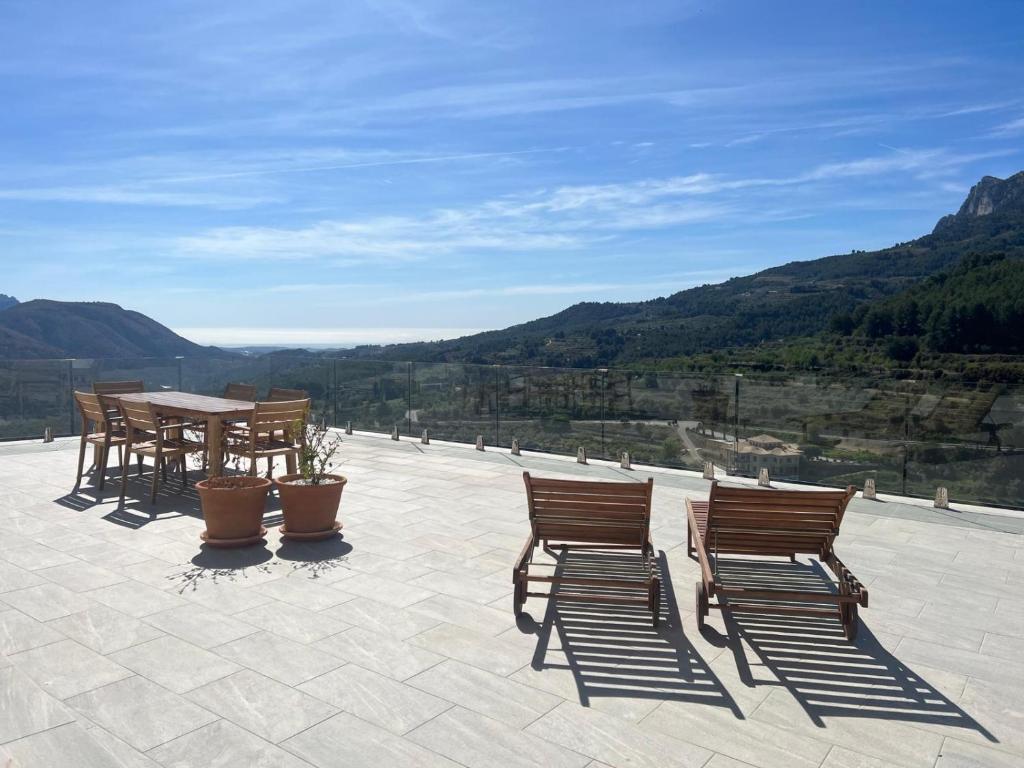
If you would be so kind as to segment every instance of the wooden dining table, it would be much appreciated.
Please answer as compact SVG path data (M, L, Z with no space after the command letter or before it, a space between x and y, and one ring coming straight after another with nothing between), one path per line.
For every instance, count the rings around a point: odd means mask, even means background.
M224 420L243 419L251 416L255 404L251 402L175 391L163 391L110 395L104 396L105 399L141 404L147 403L152 404L159 415L166 417L181 417L185 419L205 421L209 455L207 473L209 477L221 476L222 470L222 444L223 424Z

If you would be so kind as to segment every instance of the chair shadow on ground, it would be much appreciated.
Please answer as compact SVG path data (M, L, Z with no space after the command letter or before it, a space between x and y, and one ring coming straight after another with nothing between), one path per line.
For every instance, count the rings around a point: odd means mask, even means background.
M652 625L651 614L644 606L547 600L546 612L540 625L525 613L519 619L519 629L539 635L531 666L536 670L568 668L574 676L581 706L590 706L593 700L602 697L622 697L668 701L701 702L730 709L739 720L745 717L723 685L684 635L666 559L663 552L656 563L662 586L661 621L657 629ZM636 575L641 565L636 553L594 552L587 549L550 552L558 559L555 575L600 577ZM554 657L556 649L550 648L553 638L559 642L561 653L556 661L548 660L549 650ZM529 598L536 606L542 599ZM572 587L572 592L582 592L580 587Z
M704 635L709 641L727 645L735 658L742 683L753 688L764 684L788 689L817 727L826 727L825 717L861 717L943 725L973 730L994 743L998 740L983 726L882 646L862 620L855 643L847 642L838 617L779 614L727 609L722 611L727 637L706 625ZM719 579L729 585L753 589L774 587L826 592L835 590L829 575L817 561L797 562L718 559ZM770 672L774 680L755 679L744 648L751 650L758 664Z

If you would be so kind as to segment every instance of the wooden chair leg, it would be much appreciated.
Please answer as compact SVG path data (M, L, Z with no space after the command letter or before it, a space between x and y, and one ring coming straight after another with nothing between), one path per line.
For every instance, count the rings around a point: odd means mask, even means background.
M80 447L78 459L76 482L74 486L76 490L80 487L84 465L84 457L85 455L87 442L85 433L83 432L80 443Z
M106 440L101 451L99 463L99 470L98 491L102 494L105 482L105 478L110 451L109 440Z
M274 461L273 457L268 456L267 460L268 462L266 477L268 479L272 479L273 475L273 467Z
M696 611L698 630L703 630L705 623L705 618L708 614L708 599L706 587L702 581L696 583Z
M179 458L179 463L181 483L181 491L183 492L187 487L187 458L188 454L181 454Z
M161 454L157 453L154 458L153 476L151 486L151 504L155 504L161 475L161 469L163 462L163 458Z
M128 470L130 465L131 455L131 450L130 443L125 445L121 466L121 487L119 503L122 507L125 500L128 476Z

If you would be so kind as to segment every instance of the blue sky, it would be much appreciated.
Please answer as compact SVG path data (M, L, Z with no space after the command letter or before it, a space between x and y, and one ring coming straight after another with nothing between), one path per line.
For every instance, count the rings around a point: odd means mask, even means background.
M657 2L263 2L0 2L0 291L25 299L108 300L143 312L206 343L343 343L444 337L534 319L576 302L647 299L797 259L881 247L926 233L985 174L1005 176L1024 168L1024 4L1017 2Z

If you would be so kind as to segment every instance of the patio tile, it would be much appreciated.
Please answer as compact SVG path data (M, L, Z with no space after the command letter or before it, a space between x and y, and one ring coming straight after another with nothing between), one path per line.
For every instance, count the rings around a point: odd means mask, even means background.
M502 640L452 624L443 623L408 639L411 644L504 676L511 674L531 661L533 653L533 640L529 637L527 646Z
M0 559L0 594L43 584L45 580L33 572Z
M653 733L613 716L580 706L567 701L526 728L527 732L582 753L616 768L625 766L701 766L711 757L710 751L686 741Z
M361 574L338 583L332 587L351 595L356 595L375 600L397 608L404 608L437 594L432 590L427 588L368 574Z
M2 748L9 756L11 766L19 768L51 768L55 766L68 765L68 757L73 754L74 768L109 768L117 764L114 756L91 736L82 726L76 723L70 723L42 732L36 733L6 744Z
M523 728L562 702L561 698L535 689L501 676L455 660L447 660L407 680L406 684L456 703L462 707L518 728Z
M188 604L182 598L151 586L135 581L126 581L83 594L93 600L135 618L140 618Z
M190 700L271 742L279 742L324 720L336 713L336 708L320 700L250 670L243 670L234 674L191 691L187 696Z
M14 542L13 537L0 545L0 560L4 560L13 565L32 571L64 564L77 562L76 558L67 554L27 539Z
M435 595L410 607L408 611L418 614L493 636L517 626L511 610L503 611L446 595Z
M315 612L276 600L235 615L235 617L253 626L273 633L300 643L312 643L348 629L350 625L343 622L326 613Z
M343 712L281 743L283 747L319 768L427 768L457 768L457 764L428 749L419 746L402 737L396 736L388 731L366 722L348 713Z
M503 579L503 583L494 583L478 579L467 579L466 574L454 574L443 572L437 572L411 580L408 584L419 586L440 593L482 604L487 604L512 594L512 590L510 578Z
M438 624L439 620L404 609L395 608L368 598L358 597L324 611L323 613L340 620L349 625L354 625L376 632L390 635L399 639L406 639Z
M0 609L0 655L9 655L57 641L63 638L62 634L56 631L48 625L26 615L17 610L11 609L6 610Z
M176 693L183 693L239 671L242 667L224 658L178 638L165 635L111 654L109 658L140 675Z
M163 634L160 630L104 605L99 604L77 613L48 622L47 626L97 652L105 655L159 637Z
M124 581L128 578L101 567L82 561L75 562L39 570L35 573L74 592L82 592L107 586Z
M389 636L368 631L357 627L325 639L315 644L316 648L397 680L402 681L442 661L444 657Z
M47 694L30 678L18 668L11 666L0 668L0 743L11 741L67 723L73 722L74 718L70 711L55 698Z
M69 704L83 715L114 734L133 747L144 752L215 720L217 716L139 676L133 676L67 700Z
M36 586L5 593L2 598L5 603L40 621L44 621L65 616L89 608L93 603L87 598L56 584L47 583Z
M497 721L456 706L408 734L407 738L470 768L482 768L501 765L505 768L536 767L541 768L581 768L590 762L591 758Z
M33 679L43 691L59 699L64 699L125 678L131 675L129 671L118 664L71 640L62 641L19 653L10 657L12 663Z
M940 754L936 762L936 768L1018 768L1022 763L1020 755L998 749L995 745L987 747L950 738L946 738ZM830 768L840 768L836 766Z
M240 665L250 668L287 685L294 686L321 675L346 663L344 660L293 640L265 631L261 631L213 648L213 652Z
M309 768L309 764L226 720L219 720L153 749L149 754L165 768L260 768Z
M282 578L251 588L261 594L292 605L314 611L319 611L342 603L353 598L354 596L345 594L337 589L303 580L288 578Z
M299 689L374 724L398 734L403 734L453 706L450 702L353 664L349 664L301 685Z
M100 746L109 752L117 762L118 768L161 768L158 764L141 752L115 736L105 729L92 723L83 722L89 736Z
M256 627L220 613L195 605L185 605L145 617L146 622L166 632L203 648L210 648L253 633L257 631Z

